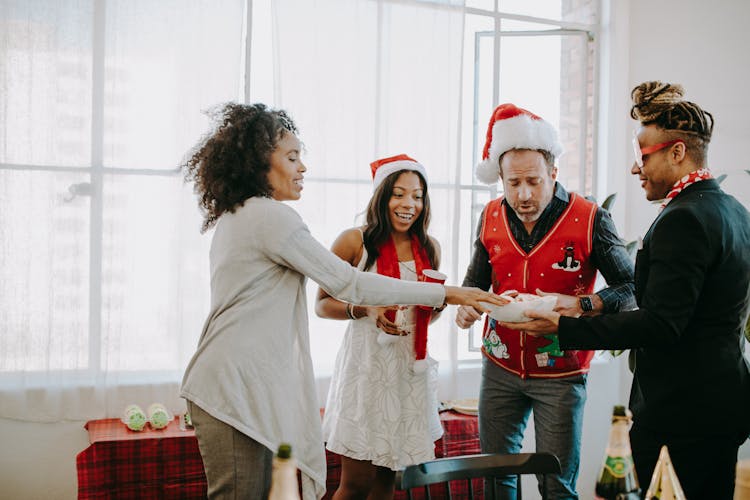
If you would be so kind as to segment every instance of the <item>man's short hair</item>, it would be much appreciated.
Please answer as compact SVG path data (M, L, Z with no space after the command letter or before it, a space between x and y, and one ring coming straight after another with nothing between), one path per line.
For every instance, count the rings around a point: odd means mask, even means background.
M498 168L500 177L502 178L502 161L506 153L513 151L534 151L540 153L543 157L550 171L555 167L555 159L554 155L550 152L546 150L542 149L522 149L512 149L501 154L498 160Z

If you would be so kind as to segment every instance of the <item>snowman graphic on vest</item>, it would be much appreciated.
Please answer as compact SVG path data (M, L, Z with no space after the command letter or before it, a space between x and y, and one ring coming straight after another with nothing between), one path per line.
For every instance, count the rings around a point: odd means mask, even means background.
M496 358L501 359L506 359L510 357L508 353L508 348L500 339L495 329L494 319L491 322L489 334L483 338L483 344L486 351Z
M568 241L563 248L563 259L552 264L552 269L559 269L568 272L577 272L581 267L581 261L575 259L574 243L572 241Z

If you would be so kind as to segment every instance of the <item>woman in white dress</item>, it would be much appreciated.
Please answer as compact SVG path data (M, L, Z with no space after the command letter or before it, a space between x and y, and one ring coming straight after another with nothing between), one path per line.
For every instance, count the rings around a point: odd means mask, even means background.
M393 498L395 471L405 466L434 458L434 443L443 433L437 410L437 362L420 352L418 330L424 338L428 324L437 317L442 308L362 306L339 301L320 288L315 312L323 318L349 320L347 331L338 355L328 395L323 424L323 435L327 448L341 456L342 472L340 485L334 496L335 500L355 498ZM374 192L368 206L366 226L344 230L332 246L332 252L359 269L408 281L416 281L424 269L438 269L441 250L436 240L426 234L430 218L425 167L404 154L372 162Z
M301 158L301 147L293 121L282 111L272 110L261 104L249 105L229 103L218 112L216 130L201 141L185 165L186 180L193 181L205 216L203 230L214 228L210 252L211 308L194 354L185 371L180 393L188 402L208 482L208 498L266 499L270 486L272 457L281 442L290 443L301 473L304 499L321 498L325 491L326 463L308 334L306 278L312 279L330 294L354 304L382 305L400 303L439 306L445 303L471 305L483 310L478 301L502 304L500 297L475 289L443 286L431 283L411 283L359 271L324 248L311 234L297 213L283 201L300 199L306 167Z

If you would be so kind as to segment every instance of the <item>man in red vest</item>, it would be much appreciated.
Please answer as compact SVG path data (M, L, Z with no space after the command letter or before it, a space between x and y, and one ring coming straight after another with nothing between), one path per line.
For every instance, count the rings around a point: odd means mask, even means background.
M489 123L482 161L477 167L477 178L488 185L502 180L504 195L488 203L481 216L472 258L462 285L494 290L498 295L511 289L523 293L559 293L556 308L560 313L573 316L625 310L634 307L633 264L607 211L580 195L567 192L556 180L558 171L554 160L563 152L555 128L537 115L511 104L502 104L495 109ZM579 467L583 410L586 397L586 377L594 351L560 350L555 337L534 337L522 332L500 327L493 318L485 319L483 335L483 366L479 402L479 431L482 452L519 453L529 415L533 409L537 451L551 452L560 459L563 474L547 476L547 490L552 499L578 498L576 484ZM481 318L481 313L470 307L458 308L456 324L466 329ZM501 498L515 498L516 480L511 476L503 481ZM609 287L594 293L594 285L597 271L601 272Z

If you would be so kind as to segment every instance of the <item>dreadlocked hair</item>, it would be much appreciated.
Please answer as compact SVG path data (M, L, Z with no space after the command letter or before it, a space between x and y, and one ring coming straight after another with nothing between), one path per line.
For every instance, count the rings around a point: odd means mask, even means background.
M194 182L194 190L199 198L199 205L204 216L201 233L213 227L224 212L232 213L248 199L257 196L271 196L272 188L267 178L270 167L270 156L286 133L297 134L297 128L285 111L268 109L264 104L247 105L234 103L228 103L206 112L215 121L215 130L207 135L191 150L189 158L182 166L186 182Z
M419 171L401 170L389 175L382 181L369 201L366 213L366 227L363 233L364 246L367 252L367 259L363 270L369 270L376 261L379 255L379 247L390 237L393 230L389 214L388 205L393 192L393 187L401 174L405 172L413 172L419 177L423 190L423 208L421 213L408 231L415 235L426 252L432 268L438 269L439 261L435 247L427 232L430 221L430 201L426 181Z
M700 165L704 164L714 125L713 116L695 103L682 99L684 92L682 85L665 83L658 81L643 82L634 88L631 93L633 105L630 113L632 118L640 121L642 125L649 125L653 124L665 131L669 139L681 139L687 144L687 154L692 155L695 161Z

